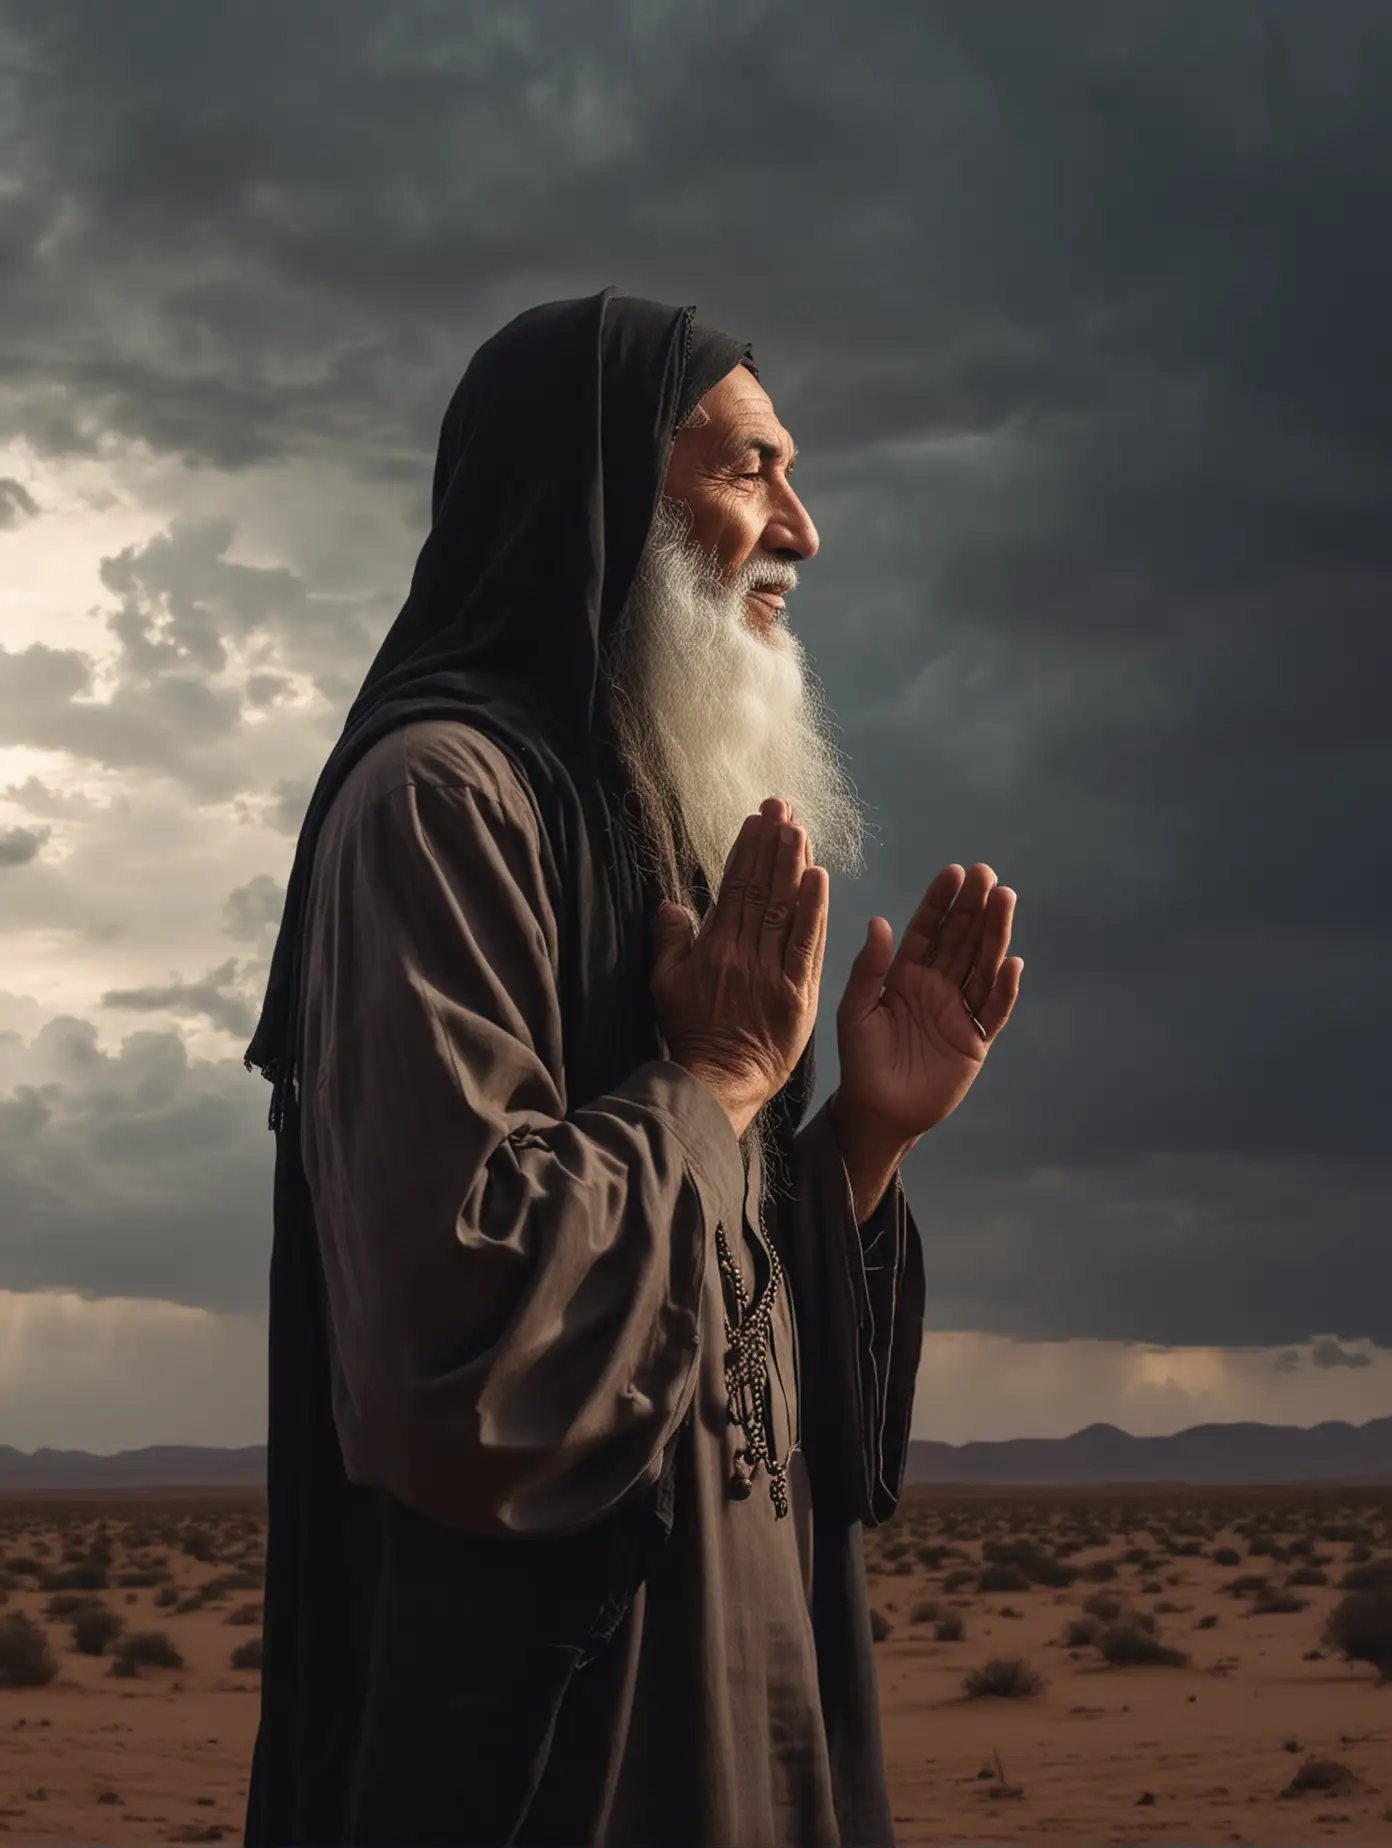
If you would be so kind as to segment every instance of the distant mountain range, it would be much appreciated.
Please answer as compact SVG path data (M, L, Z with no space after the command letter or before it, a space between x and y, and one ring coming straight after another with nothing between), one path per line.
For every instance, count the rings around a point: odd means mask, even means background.
M954 1445L916 1440L911 1442L905 1482L974 1485L1071 1485L1175 1482L1207 1485L1329 1481L1392 1481L1392 1416L1354 1426L1339 1420L1306 1428L1255 1423L1204 1424L1165 1437L1135 1437L1107 1423L1094 1424L1064 1439L1022 1439Z
M911 1441L906 1484L1058 1486L1143 1483L1241 1484L1392 1481L1392 1416L1358 1426L1332 1421L1309 1428L1251 1423L1199 1425L1167 1437L1136 1437L1108 1424L1095 1424L1063 1439L1022 1439L954 1445L930 1441ZM260 1488L265 1480L265 1446L236 1449L159 1446L107 1455L44 1448L30 1454L0 1445L0 1491L87 1490L153 1488Z

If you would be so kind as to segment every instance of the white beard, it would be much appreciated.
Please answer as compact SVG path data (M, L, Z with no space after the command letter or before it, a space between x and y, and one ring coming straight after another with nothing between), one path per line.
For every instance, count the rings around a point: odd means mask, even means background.
M781 621L762 638L750 625L747 596L754 585L767 580L794 581L786 563L754 557L727 579L714 555L689 541L689 515L682 503L663 497L605 663L613 731L638 803L629 824L665 896L696 911L691 881L698 868L713 894L742 823L770 795L785 798L808 833L814 860L853 877L862 871L863 810L833 737L834 722L800 641Z

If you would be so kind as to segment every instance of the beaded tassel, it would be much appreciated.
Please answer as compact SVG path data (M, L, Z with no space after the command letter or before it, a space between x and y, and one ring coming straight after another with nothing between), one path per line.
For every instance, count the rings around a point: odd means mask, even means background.
M775 1246L769 1241L770 1273L764 1288L751 1308L742 1277L725 1236L723 1224L716 1225L717 1254L721 1273L732 1282L740 1318L734 1325L725 1314L726 1355L725 1372L729 1423L742 1427L747 1445L736 1450L729 1488L735 1499L746 1499L752 1491L752 1478L760 1463L765 1464L776 1518L785 1518L789 1512L786 1461L781 1462L773 1455L769 1433L771 1397L768 1363L773 1307L783 1273Z

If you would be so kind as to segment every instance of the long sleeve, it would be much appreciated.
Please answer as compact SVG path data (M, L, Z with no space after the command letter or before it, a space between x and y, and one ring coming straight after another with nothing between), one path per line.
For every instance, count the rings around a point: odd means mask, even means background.
M818 1508L837 1507L845 1519L871 1526L887 1522L897 1506L906 1466L916 1378L922 1345L925 1284L921 1240L897 1172L872 1216L858 1227L850 1181L825 1105L802 1128L795 1140L790 1198L777 1198L775 1220L781 1260L791 1277L799 1329L803 1446Z
M605 1097L570 1101L565 1095L556 971L562 950L546 892L535 815L501 754L462 725L405 727L393 758L385 750L326 826L312 877L306 970L303 1149L325 1268L334 1354L335 1415L348 1473L442 1523L483 1535L557 1535L589 1527L651 1482L698 1385L698 1309L718 1221L737 1222L745 1186L739 1144L715 1098L675 1063L653 1059Z

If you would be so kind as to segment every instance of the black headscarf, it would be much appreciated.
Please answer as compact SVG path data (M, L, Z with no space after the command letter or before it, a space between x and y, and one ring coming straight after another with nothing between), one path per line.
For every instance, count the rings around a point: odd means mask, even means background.
M560 987L567 1100L578 1109L664 1052L649 992L650 928L658 901L616 816L627 790L602 691L602 649L628 596L661 494L675 433L702 395L741 363L758 377L749 346L694 320L695 310L629 297L611 286L588 298L549 303L520 314L476 352L444 416L434 474L431 530L418 557L407 599L382 644L315 787L299 837L261 1018L245 1056L273 1085L269 1124L276 1136L270 1315L268 1530L261 1715L248 1807L247 1844L391 1841L509 1842L547 1770L547 1740L572 1670L611 1635L672 1520L672 1444L650 1502L576 1539L491 1543L449 1532L346 1478L333 1419L326 1299L316 1229L299 1146L300 983L305 902L320 827L351 767L381 737L418 719L456 718L487 733L506 753L538 803L548 887L561 927ZM784 1162L814 1085L811 1045L768 1113L774 1157Z

